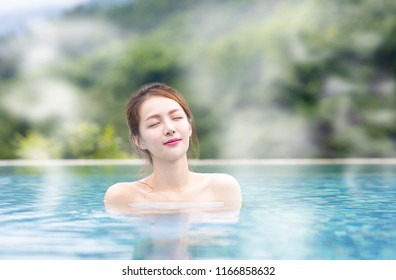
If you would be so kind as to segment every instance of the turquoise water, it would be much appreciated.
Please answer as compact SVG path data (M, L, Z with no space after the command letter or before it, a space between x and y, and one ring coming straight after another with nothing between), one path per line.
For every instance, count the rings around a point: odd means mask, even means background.
M288 259L292 260L309 259L396 259L396 165L281 165L277 166L259 165L197 166L194 170L205 172L226 172L236 176L242 187L244 205L240 212L230 211L206 211L207 205L196 211L176 211L145 215L113 213L106 210L102 202L107 187L115 182L131 180L139 167L129 165L115 166L38 166L0 167L0 259L249 259Z

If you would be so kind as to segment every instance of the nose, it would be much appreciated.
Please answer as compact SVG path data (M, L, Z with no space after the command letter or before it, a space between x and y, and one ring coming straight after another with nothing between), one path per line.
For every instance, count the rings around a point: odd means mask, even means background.
M175 128L170 124L172 123L166 122L165 129L164 128L164 133L166 136L173 135L175 132Z
M173 129L166 129L164 133L165 135L170 136L168 135L173 135L175 132L175 130Z

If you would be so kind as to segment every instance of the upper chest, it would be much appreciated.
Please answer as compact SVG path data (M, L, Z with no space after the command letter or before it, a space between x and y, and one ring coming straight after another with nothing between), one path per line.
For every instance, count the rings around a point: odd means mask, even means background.
M139 185L137 188L139 200L146 202L159 201L170 201L174 202L181 201L187 202L200 201L211 201L213 198L213 194L212 190L210 186L210 180L204 177L203 178L199 178L189 185L180 190L158 191L155 190L155 185L153 188L143 185Z

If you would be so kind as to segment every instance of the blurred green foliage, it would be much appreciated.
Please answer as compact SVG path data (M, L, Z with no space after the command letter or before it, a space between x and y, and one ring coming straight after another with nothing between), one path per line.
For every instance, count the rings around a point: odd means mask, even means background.
M16 154L18 158L29 159L45 159L60 158L61 154L60 147L58 143L53 139L47 138L35 131L29 131L26 136L24 136L17 134L15 138Z
M116 1L96 0L75 8L52 22L48 32L10 36L0 39L0 115L2 122L0 129L0 158L46 158L126 158L130 150L123 109L134 90L144 83L158 81L167 83L179 90L186 98L193 112L200 141L201 158L219 158L396 157L396 2L389 0L317 0L287 1L250 1L232 0L224 1L128 0ZM42 105L33 101L23 110L16 109L27 93L20 84L59 80L69 85L70 96L74 96L72 108L73 116L51 112L41 118L32 118L29 108ZM37 59L38 45L53 57ZM55 87L52 94L58 94Z
M45 136L36 131L30 131L24 136L17 134L13 143L15 147L17 157L25 159L56 159L60 158L71 159L79 158L92 159L121 158L125 158L129 155L120 149L120 138L115 135L115 131L112 125L107 125L102 129L96 124L85 122L81 122L69 130L61 133L57 135Z

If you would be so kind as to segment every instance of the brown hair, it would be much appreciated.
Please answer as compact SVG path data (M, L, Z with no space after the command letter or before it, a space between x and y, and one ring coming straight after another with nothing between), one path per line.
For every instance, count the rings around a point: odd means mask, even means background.
M134 146L136 151L152 165L152 158L149 151L140 149L132 140L132 137L140 137L139 125L140 121L139 109L144 101L153 96L160 96L171 99L178 103L184 111L190 123L192 129L192 133L190 139L190 144L188 152L188 156L197 157L199 152L198 139L191 111L183 96L174 89L162 83L151 83L142 86L137 91L130 99L126 108L126 119L128 126L130 139Z

